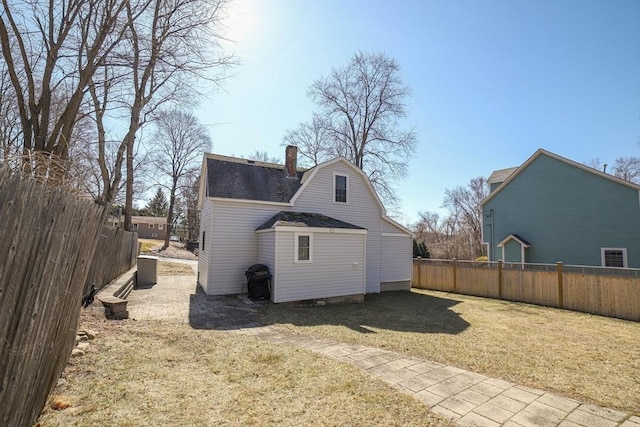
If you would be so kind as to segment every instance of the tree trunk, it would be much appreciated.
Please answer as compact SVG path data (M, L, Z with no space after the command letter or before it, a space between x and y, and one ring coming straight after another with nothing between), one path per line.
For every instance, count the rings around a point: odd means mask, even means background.
M174 176L173 178L172 185L170 193L170 200L168 212L167 217L167 228L165 238L164 249L168 248L170 243L170 239L172 228L173 219L175 203L175 196L177 185L177 180L178 178Z

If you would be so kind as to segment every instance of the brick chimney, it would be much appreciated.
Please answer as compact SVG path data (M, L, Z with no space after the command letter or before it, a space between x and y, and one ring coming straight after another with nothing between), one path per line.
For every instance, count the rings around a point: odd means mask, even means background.
M296 146L290 145L286 147L285 162L285 166L287 177L292 178L297 178L297 150L298 150Z

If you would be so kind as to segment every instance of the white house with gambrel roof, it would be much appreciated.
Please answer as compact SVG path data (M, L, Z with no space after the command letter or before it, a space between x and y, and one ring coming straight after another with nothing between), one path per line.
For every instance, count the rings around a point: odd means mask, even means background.
M200 185L201 228L198 282L208 295L241 294L247 291L244 273L251 264L260 263L268 266L272 275L272 301L277 302L356 296L388 290L409 289L412 271L412 232L387 216L383 205L365 174L344 158L336 158L302 172L296 169L297 148L289 146L286 153L286 165L281 165L210 154L204 155Z

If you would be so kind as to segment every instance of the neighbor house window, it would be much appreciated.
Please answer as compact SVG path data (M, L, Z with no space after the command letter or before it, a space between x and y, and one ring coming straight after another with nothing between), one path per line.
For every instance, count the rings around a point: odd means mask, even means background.
M205 249L205 231L202 232L201 247L201 251L204 251Z
M334 201L338 203L347 203L347 176L335 174L334 177Z
M152 229L154 228L154 224L149 224L149 228Z
M312 234L295 234L295 262L312 262Z
M626 248L602 248L601 251L602 266L607 267L612 267L627 268L627 252Z
M132 224L132 228L133 230L137 230L138 229L138 225L139 224L136 223Z
M163 224L158 224L158 230L163 230Z

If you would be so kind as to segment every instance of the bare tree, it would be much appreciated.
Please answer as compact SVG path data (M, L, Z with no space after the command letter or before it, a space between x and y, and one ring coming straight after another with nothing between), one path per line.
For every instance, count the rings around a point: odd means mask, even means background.
M60 168L68 157L74 129L86 88L97 68L120 42L125 33L125 26L122 18L127 0L87 0L51 2L24 0L8 1L2 0L0 14L0 45L14 91L22 129L23 151L28 168L33 170L36 176L52 181L58 180L65 171ZM54 158L59 161L48 164L41 159ZM65 101L56 108L53 104L56 99ZM30 156L31 150L40 155ZM50 165L57 165L52 170Z
M627 181L636 183L640 183L640 158L632 156L628 156L626 157L620 157L615 160L615 164L612 170L614 176Z
M275 164L281 163L281 159L277 157L274 156L270 156L267 151L262 150L256 150L252 155L248 156L247 157L252 160L260 161L270 163L277 163Z
M200 160L204 152L208 151L211 146L211 140L207 130L192 113L173 109L159 113L156 125L154 155L154 165L160 173L169 178L169 182L166 186L169 190L169 207L167 217L168 229L165 238L165 247L169 246L171 226L174 222L174 211L179 182L185 177L194 174L200 165Z
M126 148L126 172L125 229L130 230L134 191L133 187L135 140L138 131L159 107L167 103L191 102L200 94L197 83L203 79L213 86L219 84L222 78L221 72L234 63L234 58L223 54L219 48L217 32L226 0L154 0L153 5L142 13L140 18L136 18L136 11L128 6L126 11L129 23L129 36L124 50L119 51L118 59L130 71L129 90L122 93L134 95L120 100L127 107L129 127L122 141Z
M468 237L467 243L470 249L470 257L475 258L484 255L484 247L481 240L482 221L481 212L478 207L482 200L488 196L488 185L485 177L477 177L470 180L466 187L457 187L451 190L446 190L443 206L448 209L451 218L454 218L457 230Z
M192 174L185 175L182 196L186 206L186 221L187 231L186 239L190 242L197 241L199 236L200 218L198 207L199 188L200 174L194 171Z
M300 126L297 130L288 132L284 140L289 144L298 145L299 150L314 163L321 157L343 156L365 172L382 198L393 206L398 200L391 184L406 175L407 161L415 151L416 137L414 130L402 130L400 122L407 117L405 101L410 94L410 90L400 77L400 66L396 61L381 53L369 54L359 52L353 56L345 67L333 69L330 74L317 80L311 86L307 94L317 104L318 111L312 123Z
M318 114L314 113L311 122L303 122L297 128L287 131L284 136L282 146L286 146L293 145L298 147L298 153L301 165L312 167L331 158L334 152L329 144L331 140L328 128L324 121Z
M602 162L600 158L596 157L584 163L585 165L602 172L606 172L607 164Z
M15 99L15 93L11 83L10 78L6 64L3 61L0 65L0 164L12 164L19 159L22 146L20 139L22 131L19 114Z
M420 220L413 226L417 241L425 243L429 249L432 257L441 258L475 259L483 255L485 250L481 240L481 232L482 222L481 213L478 206L483 199L488 196L488 185L485 177L477 177L470 180L466 187L461 186L446 190L443 205L448 211L448 215L443 217L433 212L419 212Z

